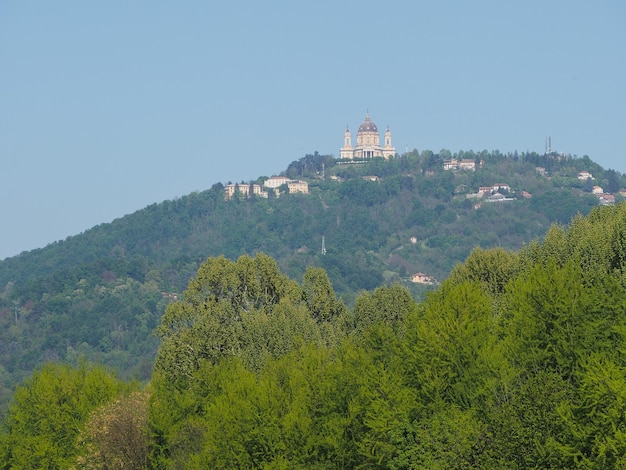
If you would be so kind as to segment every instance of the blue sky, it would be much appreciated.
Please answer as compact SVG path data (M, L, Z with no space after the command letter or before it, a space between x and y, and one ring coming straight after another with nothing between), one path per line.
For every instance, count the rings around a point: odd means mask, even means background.
M621 0L466 1L265 1L108 2L3 0L0 7L0 259L43 246L163 200L210 188L215 182L236 182L279 173L292 161L315 151L338 155L346 123L354 133L368 110L381 131L389 124L396 149L542 151L550 134L554 150L590 158L605 167L626 173L626 3Z

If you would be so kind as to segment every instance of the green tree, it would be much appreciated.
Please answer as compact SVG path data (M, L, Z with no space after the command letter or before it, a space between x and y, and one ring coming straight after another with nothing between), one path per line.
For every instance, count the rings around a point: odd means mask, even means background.
M357 334L362 334L368 328L377 323L385 324L397 332L401 329L404 320L409 314L415 310L416 305L408 289L398 284L394 284L391 286L386 286L380 287L372 293L366 292L361 293L356 299L354 309L354 316Z
M571 455L574 450L563 447L571 441L572 435L562 414L558 411L575 400L573 385L558 374L550 371L540 371L535 375L531 375L510 388L507 400L493 401L485 414L487 429L484 450L480 456L480 461L484 468L569 468L576 467Z
M181 301L169 305L156 332L161 339L161 345L158 352L155 365L168 379L185 387L204 359L216 364L222 358L242 354L241 340L242 316L247 318L260 312L269 316L281 299L289 299L297 305L302 294L298 285L281 274L275 262L266 255L260 253L254 258L242 256L235 263L223 257L209 258L199 269L196 277L190 281ZM247 320L246 325L252 324Z
M495 391L502 393L510 379L508 369L497 340L497 324L490 299L477 283L467 282L455 285L446 286L430 295L420 308L418 314L410 315L407 320L402 363L406 370L408 385L417 388L421 402L435 410L452 403L464 409L484 406L488 397L492 396Z
M257 371L271 358L276 359L296 349L303 344L312 343L321 347L335 343L334 334L325 335L304 304L295 305L289 300L283 300L269 312L244 312L241 316L241 322L237 325L240 344L240 351L238 355L249 369Z
M597 352L582 360L577 378L579 386L577 392L579 399L563 403L557 408L566 423L568 433L573 437L562 445L564 451L576 456L576 464L590 468L626 468L626 421L625 417L626 401L626 365L623 360L615 362L604 353Z
M402 454L402 459L396 468L423 468L443 470L448 469L482 468L477 457L485 431L485 427L473 409L462 409L456 405L450 405L429 416L417 419L414 424L415 443Z
M345 307L342 302L338 301L327 274L323 268L310 266L304 273L302 284L302 291L303 299L313 317L317 322L328 321L345 312Z
M50 363L37 372L16 390L14 401L9 410L7 443L8 453L4 468L68 468L74 464L79 451L76 444L79 432L93 410L115 398L127 388L102 367L89 367L83 364L78 369L65 365Z
M605 172L605 176L607 180L607 192L612 193L616 193L622 188L622 184L621 179L617 172L613 169L609 169Z
M542 370L550 370L569 380L573 378L581 358L600 348L609 350L617 346L611 329L617 318L624 309L617 293L621 290L615 280L607 277L598 278L594 286L586 284L580 263L574 259L561 268L557 267L555 262L548 260L546 266L538 265L512 283L510 291L504 301L503 311L507 312L503 320L507 325L506 349L511 361L526 374L535 374Z
M471 282L477 282L491 295L501 294L509 280L515 277L518 271L518 256L515 254L502 248L495 248L487 250L480 248L475 248L466 259L463 263L455 266L446 282L454 284L468 281Z

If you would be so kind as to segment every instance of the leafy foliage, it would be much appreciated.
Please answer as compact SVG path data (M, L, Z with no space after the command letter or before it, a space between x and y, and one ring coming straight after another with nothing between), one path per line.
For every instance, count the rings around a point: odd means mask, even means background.
M3 438L6 446L4 455L0 455L3 468L69 468L80 451L75 447L79 431L91 412L129 388L116 380L111 374L99 367L89 367L84 364L77 368L59 364L49 363L17 389L7 422L7 433Z
M85 426L85 430L79 438L79 445L86 447L86 452L77 459L80 468L87 469L142 469L148 467L148 417L147 410L148 396L144 393L136 391L131 394L123 396L110 403L102 405L91 414Z
M399 286L361 294L355 302L353 328L341 342L303 346L269 359L254 371L235 356L205 364L194 372L193 386L176 392L162 381L154 396L178 394L177 400L165 399L151 409L152 417L170 413L170 426L163 428L162 464L196 469L204 465L291 468L574 468L619 468L624 462L624 363L626 319L622 273L606 259L603 266L593 250L554 248L558 240L581 240L580 246L604 244L604 232L597 225L609 220L619 228L615 213L624 214L622 206L597 210L587 218L574 220L568 229L555 227L544 243L536 242L517 255L500 250L476 250L439 289L417 306ZM188 429L196 429L196 447L176 447ZM183 403L180 409L165 411L163 404ZM594 265L596 272L588 275L583 268ZM616 250L607 244L605 254Z
M331 332L341 325L332 321L347 316L347 309L336 297L326 273L320 268L309 268L304 275L302 287L281 274L275 262L266 255L259 253L253 258L243 255L235 263L223 257L209 259L200 267L197 277L191 280L181 302L171 304L167 309L160 325L156 331L162 342L156 361L156 370L164 375L168 381L184 389L205 360L215 365L223 358L236 356L245 359L248 366L260 367L265 358L279 356L295 348L299 342L314 342L322 344L336 335ZM285 332L291 332L291 336L285 336Z
M618 468L625 464L624 428L626 305L626 206L592 208L574 174L582 168L604 177L587 159L543 160L535 155L468 154L485 162L483 169L470 174L439 171L442 152L355 165L329 165L318 155L291 169L310 177L312 194L224 201L221 187L157 205L42 250L0 263L1 380L5 391L39 363L62 358L73 366L46 365L17 389L0 438L0 468L66 468L81 466L176 468L237 467L300 468L573 468ZM474 209L463 191L506 178L509 184L534 190L534 198ZM152 381L146 393L136 394L101 369L84 367L83 357L114 365L131 377ZM418 269L446 279L439 287L420 290L400 282ZM554 179L538 177L534 165L548 163ZM349 179L343 183L321 179L317 164L328 174ZM541 194L561 202L536 205ZM327 243L327 254L317 252L323 234ZM147 236L148 231L162 234L159 240ZM614 186L619 175L608 173ZM116 439L128 431L129 441Z

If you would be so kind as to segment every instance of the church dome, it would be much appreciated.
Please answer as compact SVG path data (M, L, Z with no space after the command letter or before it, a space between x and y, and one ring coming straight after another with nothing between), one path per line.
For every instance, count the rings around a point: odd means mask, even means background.
M365 119L365 121L359 126L358 130L359 134L361 132L374 132L378 133L378 131L377 126L370 120L370 116L367 112Z

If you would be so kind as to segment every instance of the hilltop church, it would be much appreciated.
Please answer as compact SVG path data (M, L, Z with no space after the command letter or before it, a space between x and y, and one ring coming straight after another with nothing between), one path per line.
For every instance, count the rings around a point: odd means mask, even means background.
M388 126L385 132L384 141L384 146L380 146L380 138L378 129L375 123L371 121L369 113L366 113L365 120L358 128L356 146L352 148L351 134L347 125L344 135L344 145L340 151L340 159L366 159L380 157L387 159L395 155L395 149L391 144L391 133Z

